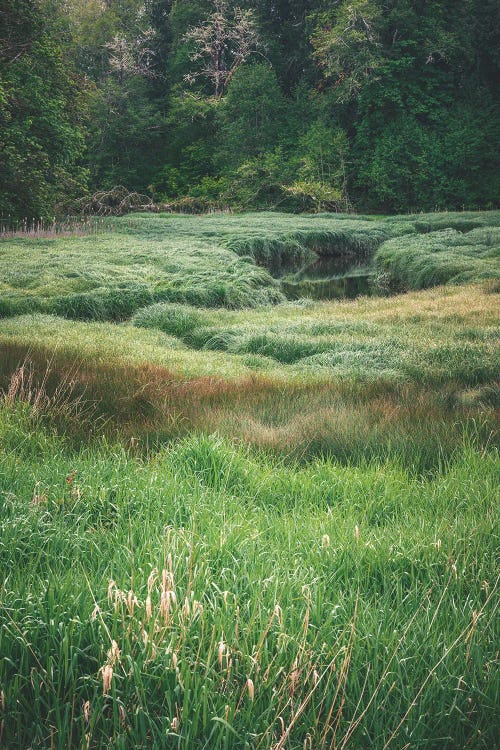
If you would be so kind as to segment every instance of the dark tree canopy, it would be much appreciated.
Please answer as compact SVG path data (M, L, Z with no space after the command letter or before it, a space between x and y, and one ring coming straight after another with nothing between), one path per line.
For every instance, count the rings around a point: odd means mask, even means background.
M500 58L500 5L494 0L372 0L265 0L0 0L0 209L5 217L38 217L72 209L83 194L119 184L161 200L196 201L196 205L321 210L327 207L385 212L498 205L500 194L498 147Z

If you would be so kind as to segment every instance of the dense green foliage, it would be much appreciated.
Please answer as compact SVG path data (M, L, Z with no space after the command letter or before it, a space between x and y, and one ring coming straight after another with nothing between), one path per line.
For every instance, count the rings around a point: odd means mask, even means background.
M80 164L84 146L83 123L87 112L86 83L76 80L75 71L67 66L60 46L57 42L58 21L51 16L49 8L39 14L39 5L29 0L4 0L0 6L0 223L9 225L11 219L25 218L29 221L52 215L56 211L63 212L74 206L73 200L82 195L87 183L87 172Z
M217 206L303 210L368 210L377 212L495 207L500 197L497 133L500 127L500 107L496 83L499 73L499 12L496 0L432 0L366 0L267 2L244 0L70 0L4 0L0 6L0 208L6 218L50 216L54 210L66 211L85 190L107 189L117 185L151 195L155 200L191 210Z

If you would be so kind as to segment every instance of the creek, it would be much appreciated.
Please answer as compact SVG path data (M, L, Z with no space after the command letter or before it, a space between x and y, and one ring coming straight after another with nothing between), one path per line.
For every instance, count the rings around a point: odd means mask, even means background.
M320 256L313 260L309 259L302 265L286 266L270 269L271 275L280 280L283 291L289 299L297 299L303 297L307 297L317 300L325 299L354 298L363 295L368 295L372 293L372 281L374 274L373 268L367 260L363 264L354 261L352 257L340 256Z

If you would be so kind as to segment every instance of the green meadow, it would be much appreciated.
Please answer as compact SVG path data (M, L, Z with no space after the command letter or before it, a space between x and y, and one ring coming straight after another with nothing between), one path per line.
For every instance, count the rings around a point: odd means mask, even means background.
M70 237L13 237L0 240L0 748L297 750L476 749L497 747L500 687L498 423L500 212L383 217L328 214L296 216L272 213L182 216L134 214L110 221L100 232ZM345 280L358 274L366 279L363 295L352 299Z

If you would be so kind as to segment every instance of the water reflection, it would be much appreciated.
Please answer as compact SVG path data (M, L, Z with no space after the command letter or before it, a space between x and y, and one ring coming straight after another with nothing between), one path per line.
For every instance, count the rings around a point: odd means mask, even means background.
M290 266L277 269L270 269L273 276L280 279L284 293L291 299L297 299L301 297L308 297L316 299L354 298L361 295L371 294L371 280L373 276L373 269L370 265L357 263L352 257L340 256L324 256L316 259L299 268Z

